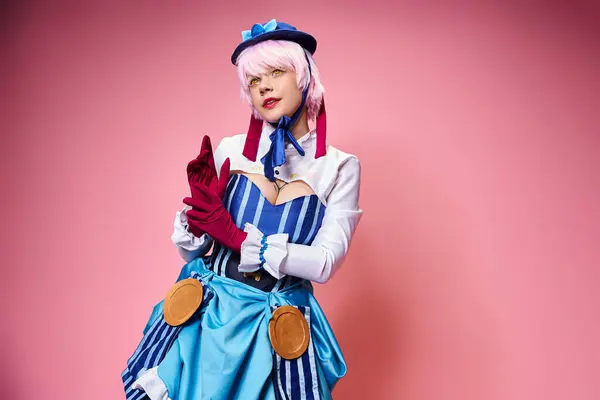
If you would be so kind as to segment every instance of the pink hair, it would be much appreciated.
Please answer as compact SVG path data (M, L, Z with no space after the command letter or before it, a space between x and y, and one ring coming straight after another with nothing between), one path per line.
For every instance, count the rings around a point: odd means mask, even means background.
M248 77L264 74L269 68L280 68L295 71L299 90L303 91L307 86L308 66L304 53L304 49L296 43L290 41L276 40L267 40L245 49L240 55L237 62L238 77L240 81L240 90L241 98L251 106L254 118L262 119L252 105L248 84ZM308 120L313 120L317 117L323 98L324 89L318 69L311 55L307 52L311 67L311 79L306 102Z

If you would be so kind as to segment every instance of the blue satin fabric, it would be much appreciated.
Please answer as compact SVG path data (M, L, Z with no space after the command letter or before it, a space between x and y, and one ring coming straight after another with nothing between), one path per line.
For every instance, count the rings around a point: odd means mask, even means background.
M290 129L296 121L299 114L297 113L291 118L284 115L281 117L277 127L270 135L271 145L267 153L261 159L261 161L264 165L264 172L266 177L272 181L275 181L274 172L274 168L278 167L286 163L285 144L286 139L293 145L300 155L305 156L305 151L296 140L290 131ZM301 106L304 104L304 97L303 102Z
M229 278L217 275L206 267L201 257L184 266L178 280L188 278L193 271L198 272L204 285L211 289L214 296L199 313L183 326L175 342L158 367L158 374L167 387L170 398L174 400L227 399L275 399L273 380L273 353L268 334L268 323L271 317L271 307L284 305L309 306L311 310L311 331L319 378L319 390L323 399L331 399L331 391L339 379L346 374L346 366L341 350L324 314L312 293L312 285L307 281L301 281L278 292L265 292ZM146 329L162 314L162 302L155 307Z

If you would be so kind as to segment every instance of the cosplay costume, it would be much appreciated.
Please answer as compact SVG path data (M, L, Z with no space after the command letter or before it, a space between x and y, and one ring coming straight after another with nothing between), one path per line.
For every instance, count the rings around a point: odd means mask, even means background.
M336 339L314 295L311 281L325 283L340 266L362 213L358 203L360 179L360 165L356 157L325 144L325 112L323 104L317 120L317 128L296 140L289 132L305 103L308 84L301 105L292 118L282 117L277 127L252 118L248 133L224 138L214 152L215 167L225 181L222 205L239 231L243 230L244 238L238 251L225 241L213 239L208 233L198 235L192 234L187 212L195 208L189 205L176 213L172 239L185 262L177 281L202 286L198 309L181 324L168 323L166 300L156 305L144 330L144 336L122 375L127 399L175 400L214 399L330 399L333 387L346 372L346 364ZM234 65L243 49L265 40L287 40L297 43L312 54L316 48L315 39L287 24L273 20L263 25L258 24L242 34L244 40L231 56ZM271 204L252 180L240 173L225 175L229 170L252 174L263 174L272 181L303 181L315 192L278 204ZM278 347L276 330L271 330L273 320L293 311L300 316L307 329L304 347L294 354L287 354ZM212 254L206 254L214 244Z

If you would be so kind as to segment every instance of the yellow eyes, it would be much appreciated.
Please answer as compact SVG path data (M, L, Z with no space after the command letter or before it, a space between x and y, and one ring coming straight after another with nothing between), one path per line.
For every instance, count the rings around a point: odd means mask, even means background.
M259 84L261 80L257 77L252 77L249 82L249 86L251 87L255 86ZM276 77L281 75L286 71L279 69L275 69L271 71L271 76Z

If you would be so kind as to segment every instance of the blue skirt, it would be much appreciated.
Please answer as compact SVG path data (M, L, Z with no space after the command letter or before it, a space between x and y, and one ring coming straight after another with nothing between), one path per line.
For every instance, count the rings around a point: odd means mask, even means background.
M201 281L205 289L205 298L198 312L181 327L171 327L164 322L162 302L156 305L144 331L144 336L122 375L128 400L174 400L227 399L331 399L331 393L337 381L346 374L346 365L340 348L328 322L313 294L311 282L301 281L291 286L265 292L229 278L217 275L206 267L202 258L198 258L184 266L177 281L191 277ZM268 326L273 308L284 305L294 306L304 311L311 331L309 348L302 357L291 361L283 360L274 353L268 335Z

